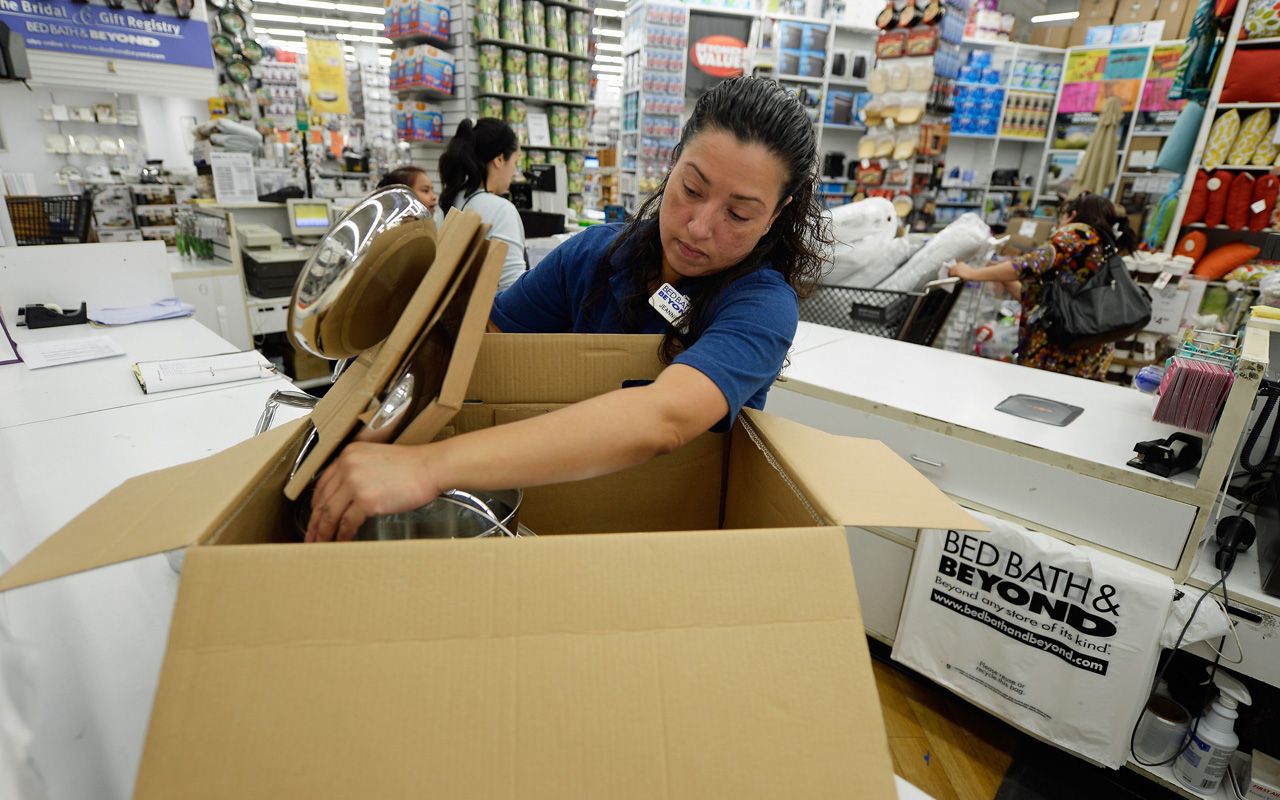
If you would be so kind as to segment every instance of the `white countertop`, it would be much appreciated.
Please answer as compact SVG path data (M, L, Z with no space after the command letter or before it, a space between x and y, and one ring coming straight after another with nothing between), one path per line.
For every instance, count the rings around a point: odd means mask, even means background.
M1153 397L1128 388L892 340L800 322L796 343L816 341L835 332L837 336L820 345L794 349L784 378L823 390L1039 448L1149 477L1155 476L1126 466L1136 442L1166 437L1179 429L1151 421ZM1085 411L1066 427L1055 427L995 411L996 405L1013 394L1027 394L1080 406ZM1186 473L1179 482L1194 486L1192 475ZM780 387L798 390L794 383Z
M230 352L235 348L193 318L180 318L109 328L99 328L83 325L38 329L12 326L9 331L20 348L24 342L49 341L94 336L108 336L126 352L124 356L34 370L21 363L0 366L0 430L12 427L110 408L142 404L212 391L225 387L201 387L149 395L143 392L133 375L132 364L139 361L174 359ZM289 382L282 378L255 380L266 392L289 387Z
M32 709L33 755L52 799L131 797L179 580L163 556L154 556L0 594L0 618L33 661ZM13 563L127 477L204 457L250 437L266 398L279 384L275 381L219 387L191 396L158 395L159 402L133 404L0 430L0 454L0 555ZM275 417L278 425L302 415L300 410L282 406Z

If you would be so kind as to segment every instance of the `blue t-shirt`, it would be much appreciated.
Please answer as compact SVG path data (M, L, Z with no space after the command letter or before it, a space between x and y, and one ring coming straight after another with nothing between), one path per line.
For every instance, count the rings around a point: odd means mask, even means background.
M704 332L672 361L693 367L711 379L723 393L730 410L725 422L735 419L742 405L762 410L768 390L781 370L798 326L798 306L795 292L776 269L767 266L733 281L713 303L711 321ZM496 298L490 318L505 333L666 333L669 323L647 304L638 330L624 330L619 303L629 290L626 269L609 277L609 292L595 292L598 270L605 268L603 256L624 226L618 224L592 226L559 246ZM696 297L703 280L686 278L675 287L685 294ZM590 308L583 307L593 294L600 296ZM628 256L621 252L614 255L615 264Z

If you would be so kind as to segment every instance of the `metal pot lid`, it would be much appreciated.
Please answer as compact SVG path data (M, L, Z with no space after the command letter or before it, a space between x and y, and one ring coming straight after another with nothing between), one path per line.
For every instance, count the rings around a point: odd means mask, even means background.
M260 62L264 55L264 49L259 43L252 39L244 39L241 44L240 51L241 55L251 64L256 64Z
M246 28L246 23L243 15L237 11L228 8L220 12L219 16L219 20L223 29L233 34L238 35L244 32Z
M288 334L294 345L320 358L335 359L354 356L380 342L389 335L435 257L435 232L429 211L407 187L395 186L377 191L355 205L334 223L311 255L295 283L289 310Z

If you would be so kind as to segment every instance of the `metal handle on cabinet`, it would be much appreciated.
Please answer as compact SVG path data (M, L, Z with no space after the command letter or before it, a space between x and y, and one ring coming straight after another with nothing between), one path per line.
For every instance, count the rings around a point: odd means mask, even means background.
M933 467L938 468L943 468L944 464L941 462L930 460L913 454L909 457L913 461Z

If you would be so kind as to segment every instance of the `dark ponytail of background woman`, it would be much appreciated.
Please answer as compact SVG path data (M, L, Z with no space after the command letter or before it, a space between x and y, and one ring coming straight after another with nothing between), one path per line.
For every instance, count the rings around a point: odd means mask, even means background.
M506 123L495 118L482 118L474 123L470 120L463 120L459 125L456 133L439 159L439 170L443 183L440 199L442 210L447 213L453 206L457 198L468 196L485 188L490 162L499 157L510 158L520 147L514 130Z
M1071 222L1086 224L1098 231L1105 239L1110 238L1121 252L1132 252L1138 240L1129 223L1128 217L1121 213L1111 201L1103 195L1085 193L1064 202L1061 212L1064 216L1070 215Z

